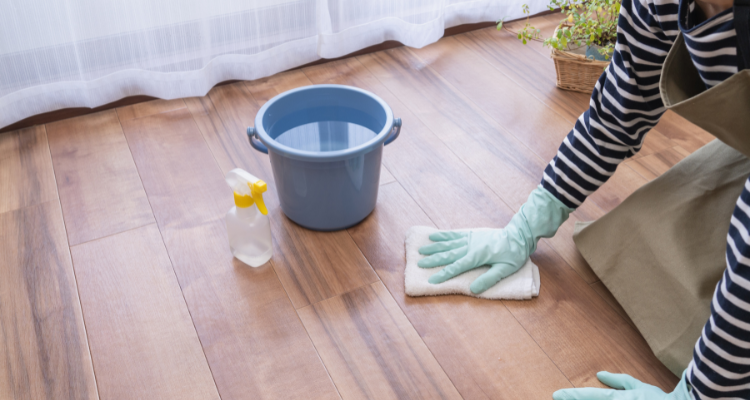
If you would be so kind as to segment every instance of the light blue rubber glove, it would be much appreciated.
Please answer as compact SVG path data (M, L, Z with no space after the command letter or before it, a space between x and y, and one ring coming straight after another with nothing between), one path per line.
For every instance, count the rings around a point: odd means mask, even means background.
M431 234L429 238L436 243L420 247L419 252L424 255L429 255L418 262L418 267L429 268L447 265L444 269L430 277L428 281L433 284L441 283L465 272L484 265L491 265L490 269L475 280L470 286L470 290L476 294L482 293L504 278L514 273L521 268L536 249L537 243L540 238L552 237L573 210L566 206L545 189L540 186L531 192L527 201L513 217L505 228L480 231L442 231Z
M552 396L554 400L689 400L690 398L688 386L686 382L686 373L683 372L682 378L672 393L665 393L659 388L642 382L626 374L615 374L604 371L597 373L597 377L602 383L616 389L588 388L584 388L562 389L554 392Z

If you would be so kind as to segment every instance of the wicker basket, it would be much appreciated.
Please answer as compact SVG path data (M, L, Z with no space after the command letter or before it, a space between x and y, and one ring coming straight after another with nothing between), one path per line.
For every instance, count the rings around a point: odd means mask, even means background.
M601 75L609 64L609 61L603 61L588 59L583 55L566 51L562 51L552 48L551 55L555 65L557 79L556 86L562 89L587 93L591 93ZM555 30L554 35L556 36L559 27ZM566 23L560 26L568 26Z

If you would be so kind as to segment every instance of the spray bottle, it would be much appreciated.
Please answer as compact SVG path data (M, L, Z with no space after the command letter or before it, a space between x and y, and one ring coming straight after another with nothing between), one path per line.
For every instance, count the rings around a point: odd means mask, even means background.
M242 262L253 267L258 267L269 261L272 255L272 241L268 211L264 203L262 195L267 189L266 183L240 168L236 168L228 172L225 180L234 191L235 206L230 209L226 215L226 223L230 247L233 255Z

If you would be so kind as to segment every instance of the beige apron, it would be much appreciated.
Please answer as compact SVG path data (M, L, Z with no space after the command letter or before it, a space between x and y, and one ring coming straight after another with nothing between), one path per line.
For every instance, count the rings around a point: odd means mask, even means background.
M595 222L577 224L573 239L585 259L629 315L656 355L672 372L679 376L692 359L692 351L710 314L710 304L715 287L726 267L725 254L727 234L734 206L750 173L750 70L745 69L707 91L692 62L680 34L667 57L663 69L660 84L661 95L665 106L719 138L684 159L658 178L640 188L613 210ZM738 46L748 49L747 42L750 38L745 26L744 35ZM745 61L750 51L745 51L738 57ZM735 21L739 39L742 26Z

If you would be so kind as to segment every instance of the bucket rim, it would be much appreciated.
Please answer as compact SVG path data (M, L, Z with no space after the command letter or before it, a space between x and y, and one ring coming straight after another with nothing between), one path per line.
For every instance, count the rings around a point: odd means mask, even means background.
M328 84L319 84L317 85L310 85L286 91L273 97L260 108L255 118L255 129L261 142L271 151L289 158L305 161L321 162L345 160L368 153L382 145L388 137L394 126L393 112L386 102L376 95L366 90L348 85ZM375 137L360 145L342 150L327 152L304 151L284 145L269 136L262 122L266 111L278 101L288 96L301 92L321 89L334 89L354 91L369 97L377 102L384 109L386 116L386 121L381 131L377 133Z

